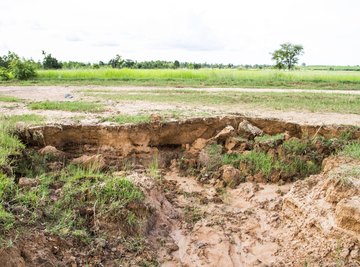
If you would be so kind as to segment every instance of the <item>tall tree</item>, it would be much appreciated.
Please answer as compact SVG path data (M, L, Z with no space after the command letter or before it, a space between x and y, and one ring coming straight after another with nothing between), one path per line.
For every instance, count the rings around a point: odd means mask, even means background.
M289 43L285 43L280 45L280 49L275 50L272 54L272 60L276 61L275 67L281 69L287 68L289 70L293 69L296 64L297 64L299 59L298 57L304 53L304 49L302 45L297 45Z

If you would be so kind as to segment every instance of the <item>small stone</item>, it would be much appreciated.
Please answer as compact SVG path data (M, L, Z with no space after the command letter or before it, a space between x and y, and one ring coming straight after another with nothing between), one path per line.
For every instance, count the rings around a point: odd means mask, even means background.
M233 188L240 184L241 180L241 174L239 170L230 165L224 165L222 168L222 178L223 180L226 184L228 186L231 188Z
M151 114L150 117L150 121L153 123L160 123L162 119L162 117L158 114Z
M61 158L65 157L65 153L57 149L56 147L52 146L45 146L45 147L39 150L39 154L41 155L50 157L55 158Z
M360 258L360 252L359 248L357 248L353 249L350 253L350 258L355 259Z
M20 188L31 187L36 187L40 183L39 179L35 178L29 178L23 177L19 179L18 185Z
M263 135L263 131L246 120L244 120L239 124L238 129L238 133L243 135L246 137L248 137L253 136L251 137L259 136Z
M94 155L90 156L84 155L80 157L76 158L71 161L72 164L81 165L85 167L88 167L96 169L100 169L104 168L106 164L104 158L101 154L96 154L98 155Z

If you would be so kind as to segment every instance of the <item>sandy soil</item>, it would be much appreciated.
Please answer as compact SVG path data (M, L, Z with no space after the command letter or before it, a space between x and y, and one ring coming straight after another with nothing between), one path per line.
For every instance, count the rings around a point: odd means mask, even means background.
M360 115L356 114L342 114L326 112L288 111L284 111L262 108L257 108L233 105L229 106L196 106L186 103L180 104L156 103L152 103L144 101L118 103L114 101L109 100L103 102L107 107L106 111L102 113L88 113L57 111L29 110L24 103L0 103L0 112L3 114L26 114L33 113L46 116L48 121L53 122L69 122L94 123L99 122L102 118L117 114L158 113L171 112L175 110L181 112L181 116L188 117L222 115L234 114L234 113L257 117L268 118L277 118L283 120L302 124L319 125L351 125L360 126ZM45 86L15 87L12 86L8 87L0 87L0 95L14 96L29 101L43 101L47 100L56 101L64 101L85 100L89 98L79 91L84 89L120 91L123 90L163 90L172 88L138 87L110 87L88 86ZM228 91L255 92L259 93L264 92L302 92L323 93L330 94L335 93L360 95L360 91L320 90L284 89L260 89L238 88L201 88L201 90L214 91ZM67 94L71 94L74 97L70 100L63 97ZM200 89L193 88L195 91Z

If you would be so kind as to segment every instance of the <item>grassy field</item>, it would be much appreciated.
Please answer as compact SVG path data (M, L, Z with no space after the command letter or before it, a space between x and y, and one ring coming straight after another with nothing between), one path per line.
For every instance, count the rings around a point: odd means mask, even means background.
M118 92L106 90L101 91L99 90L91 92L90 90L84 90L86 96L91 96L97 98L108 100L125 101L142 101L168 103L181 103L206 106L235 106L268 108L278 110L301 110L315 112L328 112L349 113L360 114L360 95L334 94L306 93L245 93L234 91L213 91L177 89L171 90L153 90L149 91L139 90L122 90Z
M23 82L0 82L0 85L22 84L27 85L35 84L46 85L58 84L73 85L131 85L158 86L201 87L240 87L263 88L296 88L319 89L360 89L360 72L356 71L316 71L312 70L292 71L262 70L215 69L202 69L198 70L180 69L143 70L135 69L111 69L106 68L102 69L55 70L39 70L37 79Z

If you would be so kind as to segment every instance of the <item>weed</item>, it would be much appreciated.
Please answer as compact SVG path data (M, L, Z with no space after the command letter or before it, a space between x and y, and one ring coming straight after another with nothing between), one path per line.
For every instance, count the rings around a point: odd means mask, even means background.
M112 117L104 119L104 121L108 121L115 122L121 124L132 123L136 124L141 123L145 123L150 122L150 117L149 115L141 114L134 115L122 114L124 115L119 115Z
M139 254L140 253L144 251L145 247L145 241L143 237L136 236L134 237L130 237L123 240L123 242L127 251Z
M19 233L17 232L14 238L10 237L7 238L7 240L4 240L4 239L0 237L0 248L11 248L15 246L15 244L19 237Z
M75 112L77 111L82 112L100 112L104 111L104 107L102 104L89 102L81 102L77 101L71 102L62 102L60 101L56 102L50 101L46 101L44 102L35 102L28 105L29 108L34 110L38 109L47 110L61 110Z
M338 180L342 186L350 187L353 183L358 182L360 181L360 167L358 166L344 165L339 168L332 171L329 176L330 178Z
M156 155L150 163L147 170L147 174L151 177L156 180L161 180L162 176L160 171L159 168L159 164Z
M144 195L134 184L125 178L121 177L113 177L92 169L86 169L70 165L61 175L60 180L64 182L62 189L62 196L53 206L50 213L52 220L51 230L61 235L73 235L77 233L82 233L82 239L86 240L89 226L99 218L109 221L119 222L125 228L135 228L139 223L139 219L138 210L134 210L129 209L129 204L134 205L142 202ZM80 230L82 232L75 232Z
M281 134L271 135L266 135L255 137L255 141L261 143L265 143L263 142L270 143L275 143L284 139L284 134L280 133Z
M282 146L286 153L291 154L297 155L301 155L305 153L308 148L309 144L299 139L293 138L286 141L282 144Z
M160 266L159 262L157 262L157 261L153 259L154 260L141 260L143 261L139 262L139 266L142 267L155 267Z
M185 222L189 223L190 224L194 224L198 221L202 219L204 217L204 213L200 208L196 207L187 206L186 208L185 206L184 212Z
M360 142L356 141L358 142L353 142L346 145L344 147L339 153L341 155L342 155L350 157L357 159L360 159Z
M0 102L20 102L21 100L21 99L14 97L10 96L0 95Z
M220 167L222 158L222 146L214 143L215 144L210 144L206 146L200 156L201 165L205 166L208 172L209 171L213 171Z
M231 165L237 168L239 167L239 163L241 162L243 157L242 154L224 154L222 158L222 164L225 165Z
M23 115L18 115L6 116L4 119L10 123L11 125L15 125L17 121L18 122L23 122L27 124L39 124L43 122L44 120L44 116L39 115L35 114L21 114Z
M10 213L6 211L2 205L0 205L0 226L1 232L5 232L11 229L13 226L15 222L15 217Z

